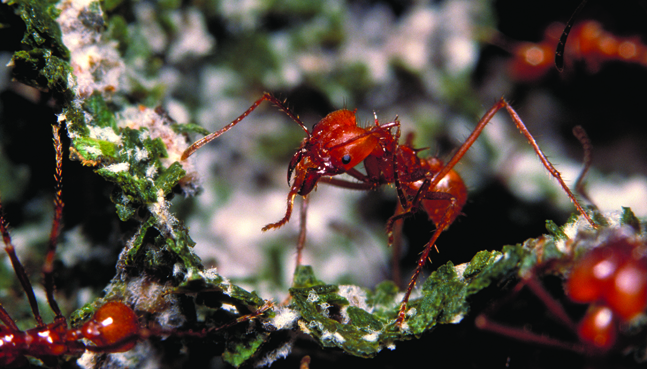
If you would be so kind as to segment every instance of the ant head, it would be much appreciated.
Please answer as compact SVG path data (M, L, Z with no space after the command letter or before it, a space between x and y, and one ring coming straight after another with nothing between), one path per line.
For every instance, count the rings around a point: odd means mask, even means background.
M361 128L356 125L355 111L341 109L327 115L313 127L313 132L303 142L298 152L293 156L288 169L288 183L294 171L296 184L300 185L299 194L306 195L313 190L321 176L332 176L346 172L356 166L373 153L381 155L382 151L380 145L379 133L383 130Z

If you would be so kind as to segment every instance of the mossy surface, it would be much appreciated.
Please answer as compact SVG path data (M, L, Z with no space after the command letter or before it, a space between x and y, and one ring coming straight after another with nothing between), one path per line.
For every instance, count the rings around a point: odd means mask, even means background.
M303 134L298 128L283 126L259 109L263 121L240 130L245 133L215 145L216 158L204 165L179 158L192 139L222 126L242 112L265 90L288 91L296 104L308 100L319 100L302 115L315 119L335 107L359 105L366 117L371 117L369 109L385 109L394 102L406 107L423 141L441 132L438 123L445 108L454 123L482 112L468 77L476 62L457 71L439 55L420 65L412 54L379 54L389 61L382 65L353 34L368 31L352 27L354 18L363 13L342 2L299 2L260 6L245 12L214 1L188 4L177 1L145 2L112 1L94 2L7 1L7 8L21 18L25 26L22 49L12 51L12 76L52 100L51 118L66 125L69 158L112 186L95 196L110 198L120 234L105 236L119 239L110 284L86 286L71 270L61 276L78 294L82 287L93 292L69 318L72 325L82 324L103 302L119 298L135 308L143 323L166 330L209 332L199 339L172 337L166 347L157 336L150 339L152 356L135 352L104 357L88 353L77 363L84 367L110 367L124 359L135 366L156 365L166 359L161 367L209 362L213 356L221 356L230 366L267 365L285 356L305 335L324 350L337 349L352 357L368 358L438 333L433 330L474 318L473 302L483 298L484 290L499 290L500 286L545 264L544 273L565 277L576 258L594 246L602 230L627 226L643 239L644 223L627 208L616 214L593 212L601 230L593 231L581 218L573 216L563 225L546 220L548 234L511 245L496 244L500 251L483 251L481 246L465 246L471 254L464 262L443 262L423 281L419 282L407 307L407 317L402 327L395 324L402 294L394 282L382 282L369 289L352 279L374 270L352 264L363 255L351 252L382 234L381 224L376 231L358 231L355 225L314 225L313 266L300 266L292 275L288 265L294 243L290 235L222 248L207 256L196 250L196 238L206 244L205 228L223 226L199 211L187 226L182 215L203 205L210 211L224 213L223 204L239 200L233 210L260 209L270 197L255 197L248 204L236 196L242 191L253 197L271 192L261 185L274 181L273 173L281 171L281 184L285 187L284 168ZM343 219L369 217L358 214L347 194L335 194L327 198ZM346 270L331 277L326 266L335 252L345 252L353 258ZM253 259L264 259L241 278L227 256L239 256L240 266ZM1 290L20 291L9 268L1 267ZM390 90L393 77L418 95L407 100ZM253 314L278 296L291 299L257 316ZM86 268L86 280L96 260L81 260L66 270ZM442 17L443 9L419 9L418 17ZM194 195L202 185L206 200L183 200L176 194ZM475 26L492 25L493 19L485 14L471 19ZM90 239L90 254L101 259L103 245ZM343 52L358 43L367 54L360 58ZM427 107L427 94L444 101L444 108ZM203 48L187 46L180 41L189 33ZM395 33L404 19L383 19ZM540 183L542 197L550 198L556 191ZM231 218L224 227L235 231L242 218ZM24 308L16 317L22 327L30 313ZM489 229L480 236L483 240L507 229ZM479 152L496 152L496 143L488 142ZM73 34L78 47L67 47L63 40ZM217 233L212 242L225 243L228 236ZM387 254L383 249L371 249L367 255ZM70 241L64 240L61 253L67 253ZM42 260L27 262L36 270ZM480 7L489 8L488 2L474 2ZM17 174L15 187L25 182ZM333 234L322 242L321 233ZM75 8L78 22L70 20ZM3 173L19 173L14 167Z

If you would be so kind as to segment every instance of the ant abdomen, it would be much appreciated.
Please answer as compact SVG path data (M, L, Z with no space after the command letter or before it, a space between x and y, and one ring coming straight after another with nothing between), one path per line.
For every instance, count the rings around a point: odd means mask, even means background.
M139 333L140 329L138 317L131 308L120 302L113 301L105 304L99 308L88 322L84 323L80 330L82 337L89 340L98 347L109 348L101 350L105 352L124 352L133 348L137 341L131 338L139 337Z

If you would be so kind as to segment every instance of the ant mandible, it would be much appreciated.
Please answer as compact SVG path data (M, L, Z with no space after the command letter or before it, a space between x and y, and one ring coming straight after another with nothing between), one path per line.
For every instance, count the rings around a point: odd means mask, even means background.
M62 172L63 150L59 132L60 125L53 126L56 157L54 215L46 255L42 270L48 304L55 315L54 322L46 324L41 317L33 289L26 272L15 251L8 229L8 225L3 213L2 204L0 200L0 230L5 246L5 251L9 257L16 275L28 299L37 327L22 332L0 302L0 367L21 367L28 364L26 355L36 358L49 366L57 366L57 358L63 355L78 355L86 351L106 353L115 353L128 351L134 347L138 340L154 335L170 335L203 337L210 333L255 318L272 307L271 303L267 303L251 314L243 315L225 325L199 331L180 331L140 327L138 316L130 307L119 301L110 301L104 304L94 313L92 317L79 328L70 328L54 297L55 290L53 268L64 205L62 199ZM86 345L81 339L89 340L94 345Z
M223 128L195 142L182 155L183 161L201 147L225 133L245 118L264 101L268 101L276 106L300 126L307 135L289 163L287 176L288 182L295 175L287 197L287 209L283 218L262 228L263 231L279 228L288 222L291 216L296 195L301 195L304 199L302 208L299 240L297 247L297 266L301 263L301 254L305 241L305 216L308 196L320 181L343 188L359 190L374 190L385 184L394 184L398 195L400 209L387 221L386 228L389 246L394 242L393 230L396 222L412 215L422 208L436 226L436 230L422 252L401 303L396 323L402 325L406 315L408 300L431 250L439 236L458 216L467 199L467 189L460 176L453 169L479 136L496 112L505 108L520 131L526 138L537 154L541 162L558 181L578 210L593 227L598 227L584 210L556 170L539 147L514 109L502 98L489 109L481 119L474 130L446 164L436 157L420 158L416 154L421 150L413 148L409 142L399 145L400 123L397 118L387 124L380 124L376 116L374 125L364 128L357 125L354 111L343 109L332 112L315 124L310 132L296 115L280 100L267 92L241 115ZM356 182L339 179L333 177L345 173L350 175ZM354 168L363 161L366 175Z

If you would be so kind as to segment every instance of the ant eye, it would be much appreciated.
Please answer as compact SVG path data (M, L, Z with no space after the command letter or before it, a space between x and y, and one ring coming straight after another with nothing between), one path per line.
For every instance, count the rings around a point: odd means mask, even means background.
M346 164L350 163L351 159L351 156L347 154L348 155L344 155L341 160L342 160L343 165L344 164Z

